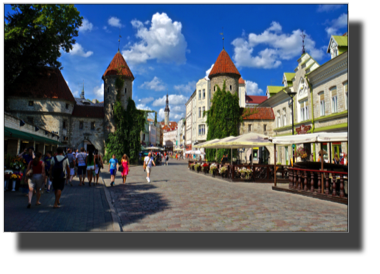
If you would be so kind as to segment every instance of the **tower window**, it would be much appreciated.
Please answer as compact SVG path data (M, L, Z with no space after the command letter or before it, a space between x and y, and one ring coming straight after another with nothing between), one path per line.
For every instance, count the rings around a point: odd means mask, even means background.
M127 91L127 90L125 87L125 95Z
M248 132L251 132L251 124L249 124L248 127Z
M83 129L83 121L80 121L79 124L79 129Z
M70 108L69 107L69 104L66 103L66 109Z
M114 105L112 103L111 105L112 111L114 109Z
M267 131L267 127L266 126L268 125L264 124L263 127L265 133Z
M95 122L91 122L91 130L95 130Z
M66 129L66 120L64 120L63 123L63 129Z
M214 87L214 91L216 91L216 84Z
M230 85L230 91L232 91L232 85Z
M109 93L109 86L107 89L107 93Z

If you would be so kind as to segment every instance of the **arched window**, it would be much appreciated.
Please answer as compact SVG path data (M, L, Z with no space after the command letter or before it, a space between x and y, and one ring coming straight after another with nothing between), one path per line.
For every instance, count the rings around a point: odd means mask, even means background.
M301 78L299 85L298 92L299 94L303 94L305 91L305 82L303 78Z
M214 91L216 91L216 84L214 87Z

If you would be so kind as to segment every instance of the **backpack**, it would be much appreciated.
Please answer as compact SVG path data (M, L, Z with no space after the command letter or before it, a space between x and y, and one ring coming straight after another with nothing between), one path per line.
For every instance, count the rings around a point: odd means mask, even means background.
M67 159L69 159L69 163L70 169L74 168L74 161L73 163L74 156L72 155L73 156ZM70 160L71 158L71 162Z
M63 161L67 159L66 155L59 163L55 155L54 157L54 164L52 172L52 175L54 179L64 179L65 177L65 175L63 167Z

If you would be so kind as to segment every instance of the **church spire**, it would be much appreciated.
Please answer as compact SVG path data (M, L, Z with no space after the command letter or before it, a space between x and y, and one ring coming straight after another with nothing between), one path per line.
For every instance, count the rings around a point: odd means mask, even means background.
M170 112L169 105L168 92L166 98L166 103L165 112Z
M80 94L81 99L85 99L84 92L84 80L83 82L83 86L82 90L81 95Z

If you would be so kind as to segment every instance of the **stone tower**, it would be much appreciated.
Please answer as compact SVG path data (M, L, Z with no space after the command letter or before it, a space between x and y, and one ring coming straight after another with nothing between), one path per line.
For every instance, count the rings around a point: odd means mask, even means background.
M213 94L217 91L216 84L222 89L224 80L226 81L226 90L234 94L234 93L238 92L239 88L239 80L241 76L225 49L223 48L216 61L211 71L208 76L210 80L211 92L211 98L213 98Z
M164 111L165 113L165 125L169 125L169 115L170 111L169 106L168 94L167 93L166 102L166 106Z
M107 139L109 133L114 132L115 128L113 116L113 108L117 98L117 90L115 84L115 82L118 77L122 77L124 82L122 87L120 90L120 100L124 108L127 109L128 103L128 99L132 97L132 84L134 77L125 60L119 50L113 58L102 77L104 84L104 139Z

